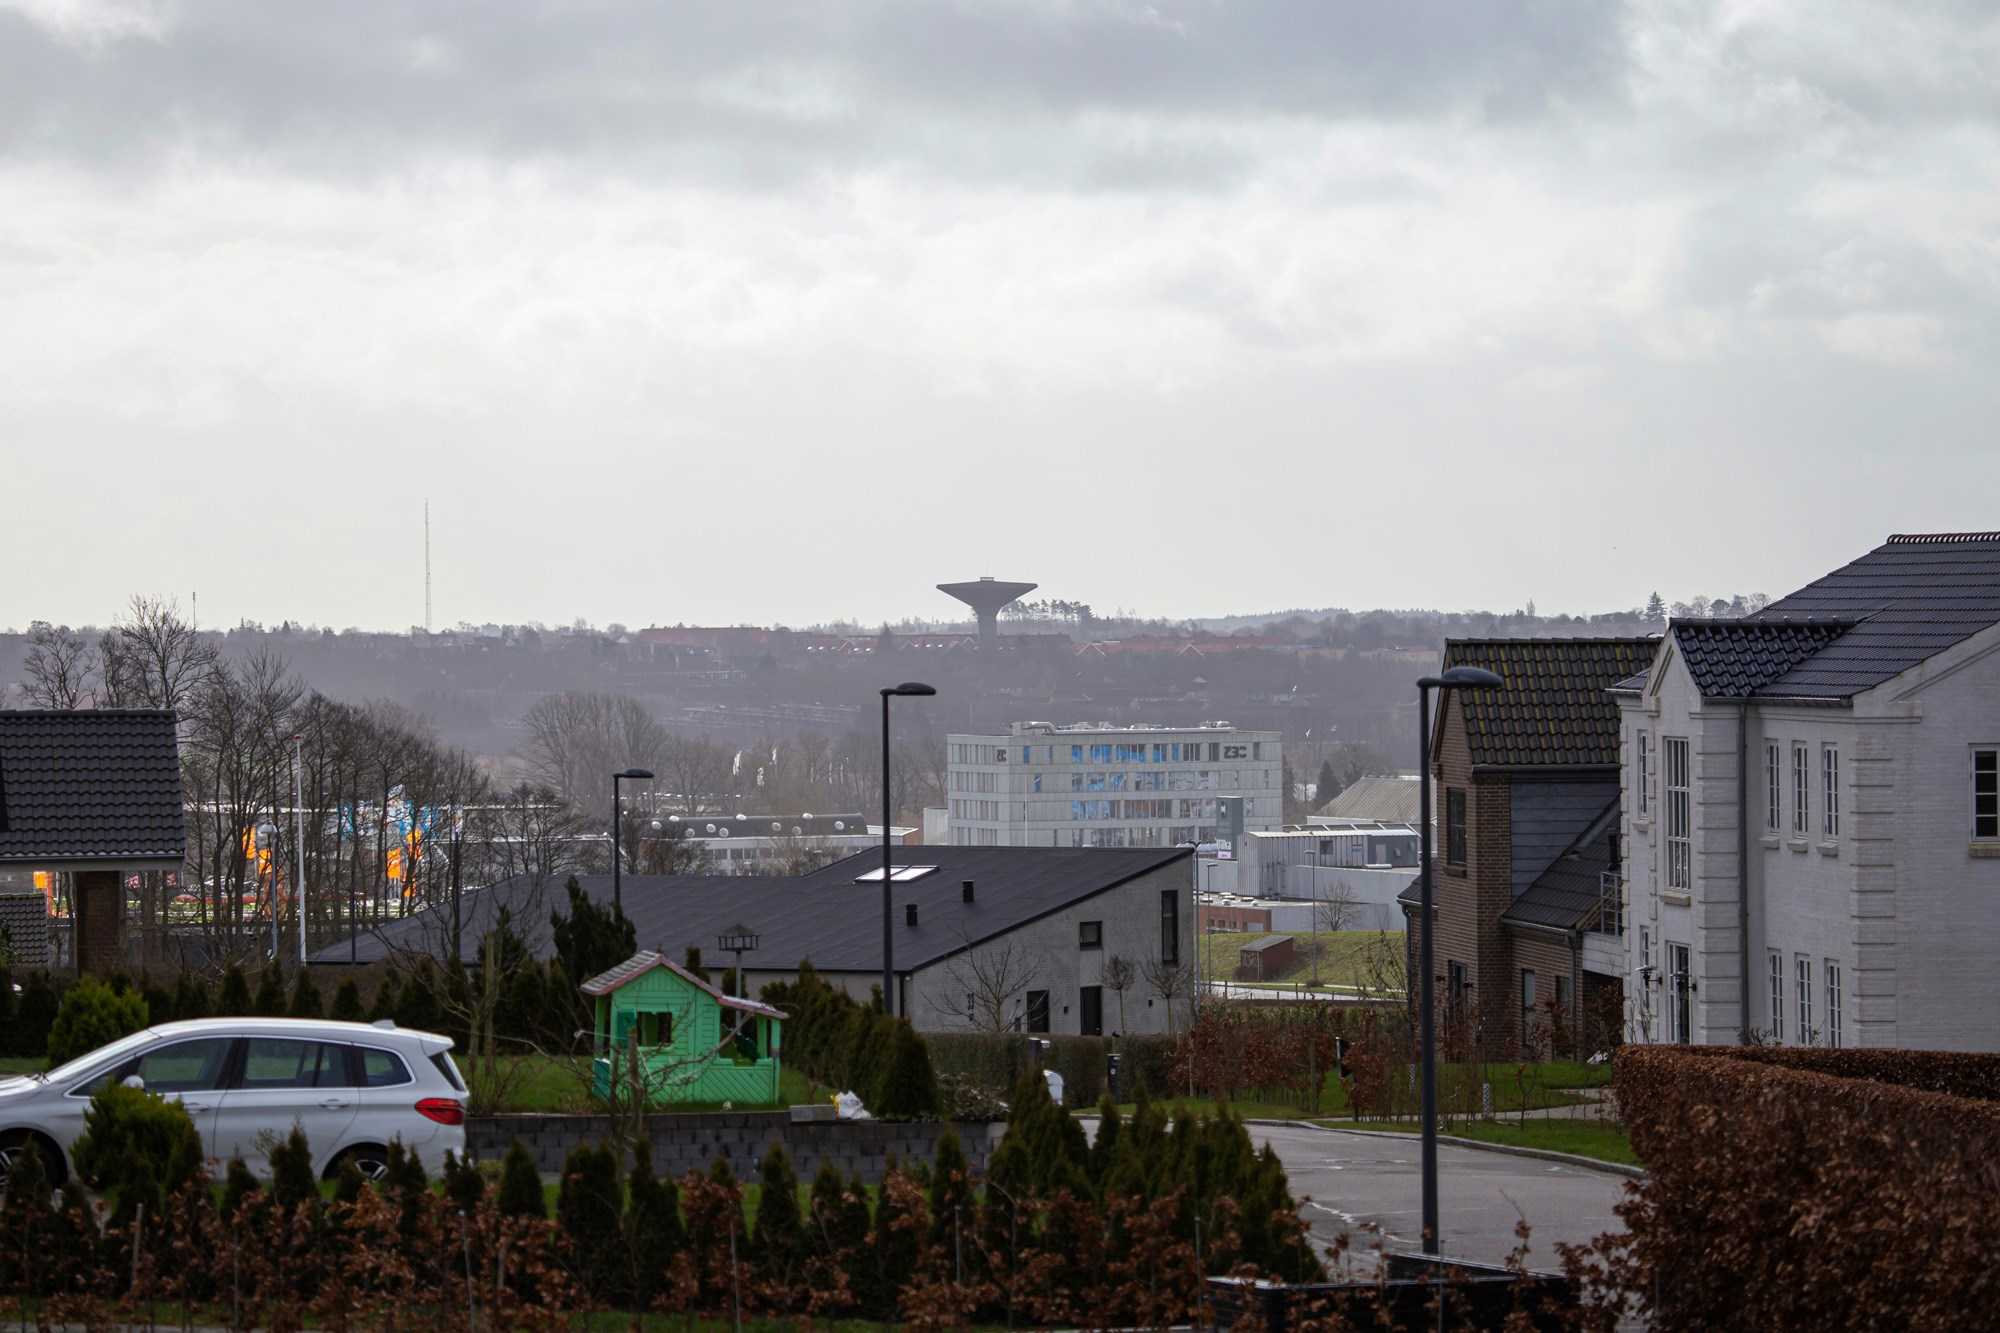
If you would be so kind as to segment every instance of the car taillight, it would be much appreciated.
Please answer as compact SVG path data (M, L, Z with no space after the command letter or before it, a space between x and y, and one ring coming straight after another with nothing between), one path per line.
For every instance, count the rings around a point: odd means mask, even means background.
M463 1125L465 1119L463 1106L458 1100L449 1098L426 1098L418 1101L415 1106L417 1112L427 1118L442 1125L453 1126Z

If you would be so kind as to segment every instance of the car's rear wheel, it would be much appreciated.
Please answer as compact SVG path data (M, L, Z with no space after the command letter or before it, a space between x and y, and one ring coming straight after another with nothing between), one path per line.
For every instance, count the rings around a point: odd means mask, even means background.
M388 1151L380 1145L360 1145L343 1151L330 1163L326 1173L328 1179L336 1178L346 1164L352 1163L363 1178L372 1182L379 1182L387 1175Z
M59 1188L67 1178L66 1164L59 1148L52 1140L31 1131L18 1131L0 1138L0 1193L4 1193L13 1173L16 1164L24 1153L31 1151L39 1152L45 1176L52 1188Z

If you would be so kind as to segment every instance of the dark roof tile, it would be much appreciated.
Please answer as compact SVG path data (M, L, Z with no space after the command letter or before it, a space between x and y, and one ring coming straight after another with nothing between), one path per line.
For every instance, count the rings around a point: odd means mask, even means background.
M1507 682L1501 689L1451 691L1455 705L1461 708L1473 764L1484 767L1617 767L1620 711L1606 689L1648 666L1658 640L1647 638L1614 638L1447 640L1443 667L1467 665L1493 670Z
M178 862L185 857L185 830L174 714L164 710L99 710L65 711L0 710L0 864Z

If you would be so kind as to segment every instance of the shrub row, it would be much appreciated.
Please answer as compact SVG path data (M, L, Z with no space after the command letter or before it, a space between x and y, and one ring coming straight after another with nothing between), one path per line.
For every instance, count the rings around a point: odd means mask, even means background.
M759 995L789 1015L784 1026L784 1059L823 1085L856 1093L876 1117L916 1118L937 1115L941 1106L938 1082L927 1042L905 1018L894 1018L882 1012L878 987L875 1004L863 1005L825 982L809 962L804 962L795 981L768 984Z
M2000 1268L1991 1263L1989 1234L2000 1189L2000 1104L1793 1067L1808 1060L1750 1049L1627 1047L1617 1055L1613 1086L1633 1147L1649 1169L1619 1210L1628 1230L1573 1258L1608 1291L1632 1293L1652 1326L1676 1328L1955 1328L2000 1307ZM1898 1069L1907 1077L1931 1064L1927 1057L1888 1059L1829 1052L1843 1067Z
M0 1294L55 1320L101 1326L153 1300L226 1312L232 1326L374 1326L379 1319L504 1327L568 1327L570 1314L603 1309L875 1318L931 1327L1023 1321L1092 1327L1178 1324L1198 1316L1205 1273L1308 1279L1321 1274L1275 1156L1255 1151L1240 1121L1180 1119L1171 1127L1148 1102L1126 1123L1110 1110L1097 1144L1087 1149L1075 1121L1026 1081L1014 1093L1015 1116L986 1180L975 1179L954 1136L942 1138L933 1162L891 1167L873 1205L862 1183L824 1168L802 1206L790 1162L777 1147L763 1161L754 1224L727 1164L672 1180L655 1178L643 1145L624 1180L615 1147L581 1147L569 1158L552 1220L533 1163L515 1144L496 1187L477 1170L447 1158L442 1192L432 1191L419 1162L392 1145L389 1175L374 1188L346 1169L331 1200L322 1200L311 1173L312 1152L297 1129L274 1149L268 1186L233 1161L218 1193L186 1149L194 1131L177 1103L121 1087L93 1105L78 1158L113 1203L108 1227L73 1183L53 1207L38 1157L25 1153L0 1208Z
M1853 1078L1978 1100L2000 1101L2000 1053L1931 1051L1877 1048L1849 1049L1773 1046L1681 1047L1694 1054L1772 1064L1845 1078Z

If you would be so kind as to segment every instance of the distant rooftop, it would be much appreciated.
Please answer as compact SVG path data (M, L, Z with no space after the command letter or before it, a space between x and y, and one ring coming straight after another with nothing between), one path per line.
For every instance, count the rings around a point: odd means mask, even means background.
M1011 723L1010 734L1017 736L1042 734L1061 735L1108 733L1182 733L1237 730L1236 725L1224 719L1176 726L1161 724L1116 724L1108 722L1059 724L1037 721L1017 722Z

